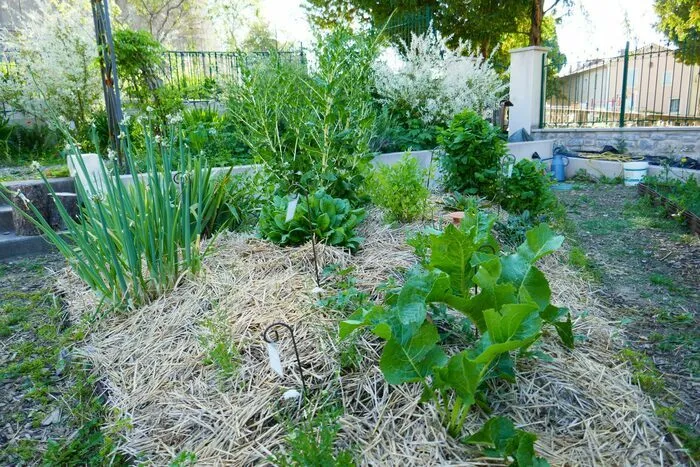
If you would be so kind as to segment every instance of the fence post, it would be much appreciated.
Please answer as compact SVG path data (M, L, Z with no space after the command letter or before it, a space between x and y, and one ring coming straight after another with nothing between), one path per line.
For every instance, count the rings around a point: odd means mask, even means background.
M542 55L540 93L540 101L539 124L540 129L544 128L544 117L546 97L545 95L546 65L546 54Z
M622 128L625 126L625 110L626 102L627 80L628 76L629 56L629 41L627 41L625 49L622 82L621 108L620 111L619 127Z

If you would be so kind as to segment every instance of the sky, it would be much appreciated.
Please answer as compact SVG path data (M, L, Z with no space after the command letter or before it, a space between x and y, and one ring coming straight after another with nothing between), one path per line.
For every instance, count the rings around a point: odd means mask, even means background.
M575 6L571 13L563 18L561 24L557 26L560 48L567 55L568 65L574 65L578 62L588 59L615 55L624 48L626 40L630 40L631 48L654 42L659 43L664 38L653 28L657 18L653 9L653 0L574 0ZM303 0L260 0L260 14L269 21L272 28L277 32L278 38L285 41L309 43L312 37L302 6ZM625 16L629 19L629 27L625 27Z

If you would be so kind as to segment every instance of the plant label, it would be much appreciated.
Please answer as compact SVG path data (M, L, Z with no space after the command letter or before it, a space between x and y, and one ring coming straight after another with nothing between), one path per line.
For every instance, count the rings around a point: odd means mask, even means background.
M288 202L285 222L290 222L294 217L299 198L298 195Z
M267 347L268 353L271 369L281 377L285 376L284 375L282 366L280 356L278 349L277 344L273 342L273 343L267 342Z

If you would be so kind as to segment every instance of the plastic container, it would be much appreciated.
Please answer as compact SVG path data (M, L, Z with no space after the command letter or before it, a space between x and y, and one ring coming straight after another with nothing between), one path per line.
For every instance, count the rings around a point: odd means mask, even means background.
M649 165L647 161L637 161L633 162L627 162L623 163L624 175L624 182L625 186L637 186L647 174Z

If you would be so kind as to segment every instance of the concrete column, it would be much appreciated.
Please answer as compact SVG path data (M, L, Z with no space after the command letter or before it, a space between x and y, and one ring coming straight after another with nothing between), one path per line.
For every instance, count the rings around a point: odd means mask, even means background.
M510 75L510 91L509 100L514 104L509 110L509 136L522 128L529 132L539 126L541 101L545 94L542 72L542 60L550 49L545 47L532 46L511 50Z

